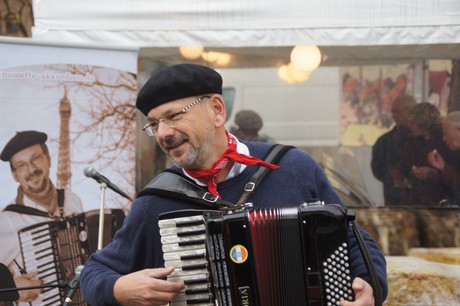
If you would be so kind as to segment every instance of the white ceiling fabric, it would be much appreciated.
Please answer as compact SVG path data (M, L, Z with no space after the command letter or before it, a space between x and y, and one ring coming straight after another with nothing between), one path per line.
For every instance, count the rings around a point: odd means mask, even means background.
M80 0L33 0L34 19L33 38L38 39L78 43L106 43L142 47L157 47L191 45L218 46L277 46L303 44L330 45L335 46L430 44L460 43L460 0L324 0L320 1L292 0L275 1L270 0Z

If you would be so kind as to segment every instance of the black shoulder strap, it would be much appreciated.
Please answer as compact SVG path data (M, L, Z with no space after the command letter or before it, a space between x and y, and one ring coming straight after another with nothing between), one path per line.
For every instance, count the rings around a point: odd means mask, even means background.
M268 172L269 172L270 168L260 166L256 172L245 186L244 191L238 202L236 206L239 207L243 205L254 191L259 184ZM288 146L279 144L275 144L270 150L268 154L264 160L268 163L277 164L283 155L294 146Z
M3 209L3 211L7 211L19 213L20 214L24 214L38 216L52 218L49 213L35 208L23 205L15 204L10 204ZM65 193L63 189L57 189L58 199L58 209L59 207L61 217L63 217L64 197Z
M57 189L58 201L58 207L62 208L63 207L64 207L65 192L64 189Z
M215 208L217 206L224 209L235 208L235 204L223 200L218 197L199 187L188 179L175 172L169 170L165 170L157 175L145 188L138 193L137 197L149 194L191 201ZM238 203L244 204L248 197L252 194L259 183L268 172L271 169L264 167L260 167L251 179L246 185L244 192ZM265 160L270 163L277 163L281 157L285 152L294 147L279 144L272 146Z
M216 205L225 208L229 208L234 206L234 204L223 200L196 185L188 179L176 173L169 170L165 170L157 175L145 188L138 193L137 197L149 194L191 201L215 208Z
M8 211L15 212L20 214L24 214L38 216L45 217L49 217L51 216L47 212L34 208L23 205L15 204L10 204L3 209L3 211Z
M64 218L64 207L65 193L64 189L57 189L58 199L58 206L59 212L61 217Z

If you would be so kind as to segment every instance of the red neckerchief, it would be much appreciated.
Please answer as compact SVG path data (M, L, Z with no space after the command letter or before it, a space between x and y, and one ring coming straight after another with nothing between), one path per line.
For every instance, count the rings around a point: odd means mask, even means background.
M229 160L250 166L255 165L260 165L272 169L276 169L280 167L277 165L271 164L264 161L258 158L253 157L243 154L236 152L237 145L237 141L235 137L227 132L228 143L228 147L220 159L210 169L198 170L184 169L185 172L195 179L199 179L207 181L208 188L209 192L220 197L217 191L217 177L221 170L228 164Z

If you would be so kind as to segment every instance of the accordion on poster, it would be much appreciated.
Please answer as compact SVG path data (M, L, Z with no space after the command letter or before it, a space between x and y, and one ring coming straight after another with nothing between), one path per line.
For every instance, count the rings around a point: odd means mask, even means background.
M61 281L67 282L71 280L77 267L83 265L91 254L97 250L98 238L99 210L92 210L61 220L39 223L25 228L19 231L19 237L23 268L27 272L37 271L39 279L46 285L57 284ZM104 217L106 221L104 228L104 245L108 244L112 239L115 233L121 226L126 214L120 209L105 209ZM55 287L44 288L40 298L44 305L62 305L67 289ZM73 299L72 305L86 305L79 289Z

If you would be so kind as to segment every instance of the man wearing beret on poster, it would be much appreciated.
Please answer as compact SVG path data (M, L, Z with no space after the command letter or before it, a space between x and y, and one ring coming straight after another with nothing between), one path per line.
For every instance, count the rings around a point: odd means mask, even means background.
M22 262L18 237L18 231L28 226L43 222L47 222L70 215L83 212L83 207L80 198L69 190L56 189L49 177L51 164L50 155L46 144L47 134L37 131L20 131L5 145L0 155L0 159L5 162L9 162L12 176L19 185L16 198L0 212L0 239L1 243L0 254L0 261L12 271L17 287L24 287L41 285L42 281L38 279L36 271L22 271ZM41 305L39 294L41 290L35 289L20 291L20 302L33 302L32 305Z
M271 169L259 186L249 197L249 202L260 208L294 206L320 199L326 203L337 203L343 205L317 163L306 153L294 148L286 152L275 166L262 160L272 145L260 142L240 142L225 129L226 109L222 94L222 77L215 71L205 66L190 64L178 64L162 70L152 76L140 91L135 105L150 120L143 130L156 139L157 143L176 165L169 170L184 177L225 201L236 203L241 196L247 182L260 167L267 167ZM184 284L164 280L174 269L164 267L158 224L158 214L183 209L204 209L202 205L190 201L149 194L138 197L134 202L122 228L117 233L113 241L98 253L94 253L86 264L81 276L81 284L85 298L90 305L165 305L179 292L184 289ZM369 276L355 240L350 236L350 252L354 289L356 297L356 302L343 302L343 305L374 305L373 290L369 283ZM387 293L385 258L375 242L367 233L363 233L378 274L384 297Z

